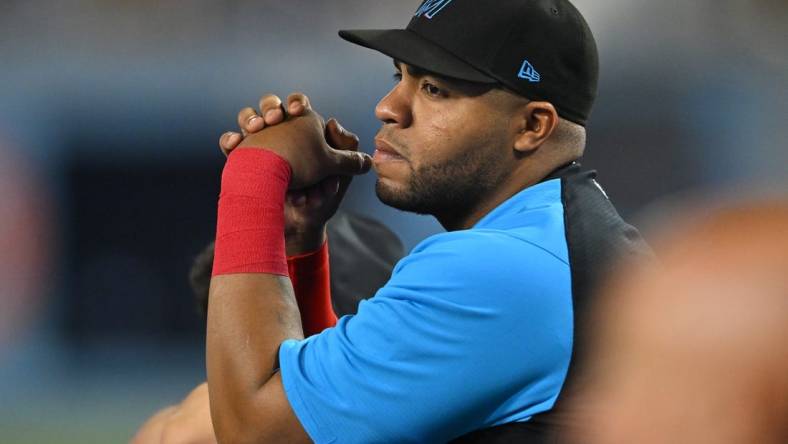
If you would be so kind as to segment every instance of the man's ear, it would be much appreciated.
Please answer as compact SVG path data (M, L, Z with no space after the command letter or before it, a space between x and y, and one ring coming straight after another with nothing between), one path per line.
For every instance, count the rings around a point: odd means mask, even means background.
M534 151L540 147L552 134L559 122L559 117L555 108L551 103L542 101L530 101L520 109L520 128L515 140L514 149L523 153L529 153Z

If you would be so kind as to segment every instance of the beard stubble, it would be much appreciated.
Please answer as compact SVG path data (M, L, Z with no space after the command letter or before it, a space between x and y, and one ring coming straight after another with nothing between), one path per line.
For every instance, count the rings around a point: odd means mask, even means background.
M410 174L406 185L400 189L387 186L378 179L376 183L376 195L384 204L403 211L435 216L439 218L456 218L470 213L503 182L505 175L504 169L495 155L484 150L470 150L440 163L434 163L415 169L408 163Z

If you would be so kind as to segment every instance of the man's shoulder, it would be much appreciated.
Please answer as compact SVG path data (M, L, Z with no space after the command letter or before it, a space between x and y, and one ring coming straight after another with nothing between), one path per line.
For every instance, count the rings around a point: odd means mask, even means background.
M516 232L511 230L491 229L469 229L435 234L425 239L414 247L410 254L414 255L426 252L441 251L460 252L469 248L478 249L481 251L487 251L494 249L510 251L522 248L527 248L528 242L523 243L522 237L518 236Z
M394 275L409 269L423 270L436 276L451 276L458 279L473 280L484 276L488 282L491 278L504 279L515 274L518 279L531 274L541 274L550 269L565 269L568 265L566 257L553 251L540 243L511 230L481 229L471 229L437 234L421 242L395 268Z

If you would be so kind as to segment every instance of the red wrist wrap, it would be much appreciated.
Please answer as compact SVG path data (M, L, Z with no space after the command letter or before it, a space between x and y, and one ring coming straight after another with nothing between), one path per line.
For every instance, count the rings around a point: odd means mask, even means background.
M320 249L314 252L298 256L288 257L287 262L302 321L302 326L306 337L319 333L325 329L333 326L338 322L331 303L329 257L327 241Z
M288 270L285 254L284 227L284 203L291 176L291 168L287 161L271 151L251 148L237 148L230 154L223 171L219 203L213 276L238 273L264 273L287 275Z

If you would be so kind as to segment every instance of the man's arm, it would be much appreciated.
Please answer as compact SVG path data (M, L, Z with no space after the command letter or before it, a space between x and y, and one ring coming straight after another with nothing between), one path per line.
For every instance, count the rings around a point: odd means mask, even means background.
M285 237L289 271L302 317L302 327L309 336L335 324L336 319L331 308L325 223L335 212L353 176L334 176L306 189L298 190L288 190L285 208ZM181 404L163 409L147 421L134 438L134 444L211 443L216 442L211 422L207 384L199 385ZM281 123L285 115L282 111L287 108L290 117L298 117L311 110L308 97L300 93L288 95L286 107L276 95L267 95L260 99L260 115L251 108L245 108L238 113L239 128L245 134L253 134ZM326 124L325 138L331 147L342 150L358 151L358 137L343 128L336 120L332 119ZM203 313L207 313L209 285L214 256L214 244L202 254L208 257L198 274L206 273L204 289L195 287L195 291L206 293L200 298ZM241 133L228 132L220 140L220 148L225 155L229 155L243 140Z
M217 276L212 279L207 334L208 377L212 418L220 442L242 443L247 442L311 442L290 407L277 372L278 365L277 354L279 346L286 338L303 338L298 310L289 280L285 277L261 273Z
M162 409L142 426L132 441L132 444L214 444L216 440L211 420L207 382L203 383L193 390L180 404ZM315 301L323 304L330 303L329 294L318 294L327 291L329 278L327 262L328 247L325 243L318 251L288 258L288 267L293 280L297 298L302 311ZM315 317L320 313L333 315L329 305L328 309L312 310L313 318L309 320L302 319L301 324L305 332L318 333L327 327L333 326L337 318ZM209 251L212 263L213 251L213 244ZM207 312L207 294L205 300Z
M287 339L302 338L299 312L284 262L283 213L285 194L288 187L306 187L317 183L326 177L339 174L357 174L369 170L370 159L351 152L336 151L326 145L322 120L310 111L306 117L298 118L249 136L241 145L251 147L267 147L266 151L253 148L237 151L230 155L224 171L219 211L215 265L210 294L207 337L207 364L212 418L219 442L309 442L309 438L290 407L278 373L277 355L280 344Z

